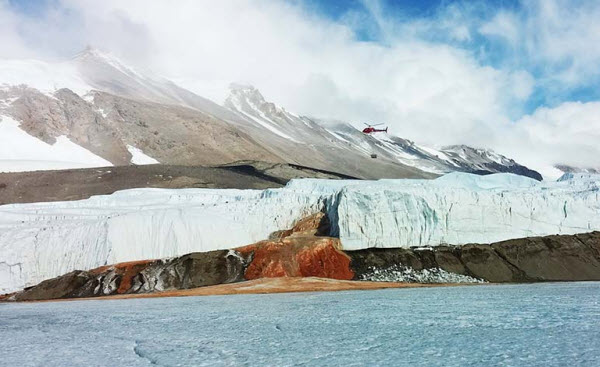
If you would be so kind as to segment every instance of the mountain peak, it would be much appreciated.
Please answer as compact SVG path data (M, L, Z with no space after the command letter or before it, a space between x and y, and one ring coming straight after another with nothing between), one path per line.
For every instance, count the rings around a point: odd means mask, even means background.
M258 91L253 85L249 84L234 82L235 83L230 83L229 86L230 91Z
M84 49L76 54L75 54L74 58L76 58L87 55L98 53L100 53L100 51L92 46L91 45L87 45Z
M251 102L256 105L260 105L266 102L263 96L258 89L253 86L248 84L236 83L231 83L229 86L230 93L228 99L234 98L239 100L240 99L246 100Z
M91 58L96 59L102 59L106 60L110 59L118 61L116 57L106 52L104 52L98 49L93 47L94 46L87 45L84 49L76 54L72 59L75 61L79 61L89 59Z
M122 62L118 57L110 53L101 51L98 49L88 45L85 49L76 55L73 60L78 66L81 72L81 68L94 68L100 66L112 68L119 72L133 76L141 77L141 75L131 67Z

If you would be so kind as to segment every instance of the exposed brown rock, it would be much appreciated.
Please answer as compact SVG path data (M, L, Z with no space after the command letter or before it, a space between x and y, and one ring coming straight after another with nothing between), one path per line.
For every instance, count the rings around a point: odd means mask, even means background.
M325 213L316 213L298 221L292 229L277 232L271 235L269 240L263 241L237 249L241 254L253 258L245 272L245 278L249 280L267 277L287 277L310 276L338 279L352 279L354 275L350 267L350 258L341 250L340 239L323 236L329 232L329 225Z
M367 178L433 178L438 176L401 163L391 157L381 157L375 161L360 151L354 151L331 144L327 137L319 134L309 136L314 144L295 143L247 122L235 113L206 100L201 105L185 103L189 107L181 106L181 94L176 103L152 98L153 103L137 94L122 93L122 89L112 90L113 94L92 90L84 99L67 89L61 89L50 96L25 86L14 86L0 91L0 99L13 101L9 106L0 105L0 112L19 121L24 131L50 144L54 143L57 137L62 135L115 165L131 165L131 156L126 145L132 145L163 164L174 165L220 165L242 160L250 160L308 166L327 171L338 171L354 177ZM203 99L194 95L193 100ZM102 82L103 89L108 86Z
M329 232L330 224L326 215L323 212L319 212L312 215L306 217L300 220L296 223L292 229L293 234L311 235L318 236L326 236Z
M355 280L373 269L384 269L399 265L417 270L432 268L439 268L449 272L473 277L491 282L522 282L543 281L600 280L600 231L573 235L559 235L508 240L489 245L483 244L469 244L461 246L443 246L435 247L430 250L404 249L370 249L345 252L352 258L351 267L355 274Z
M355 272L357 277L366 272L371 268L386 268L394 264L401 264L419 271L424 268L423 263L418 255L413 250L402 248L391 248L387 249L377 248L364 249L366 250L350 251L345 252L351 257L351 267Z
M339 279L352 279L354 275L350 268L350 258L340 250L339 238L307 236L289 236L277 241L263 241L236 250L244 255L252 256L252 260L245 272L245 278L249 280L267 277L288 277L311 276Z
M566 235L528 238L501 242L493 244L492 247L507 261L523 271L531 279L547 281L600 279L600 257L596 249L600 242L600 237L597 232L589 235L580 235L574 236Z
M243 159L253 159L280 162L284 161L247 134L229 123L197 110L180 106L153 103L129 99L97 91L91 92L92 102L88 102L68 89L61 89L51 97L31 88L23 87L11 87L8 97L18 97L11 105L7 112L22 124L20 128L52 145L58 136L64 135L76 143L116 165L125 165L130 164L131 155L126 148L127 144L140 148L147 154L161 162L178 165L203 164L207 165L227 163Z
M73 271L62 276L44 281L37 285L24 290L15 294L14 299L18 301L26 301L48 299L68 298L79 297L79 290L91 279L91 275L87 272L83 271Z
M113 265L100 267L89 271L90 274L96 276L101 276L106 273L113 272L119 276L120 276L120 282L116 292L120 294L128 292L131 289L134 277L147 267L155 262L157 260L144 260L138 261L120 263Z
M24 301L50 299L92 297L119 294L144 293L176 289L186 289L212 285L230 283L244 280L243 276L247 260L238 253L231 250L222 250L202 253L193 253L172 259L166 260L151 260L128 262L105 266L87 271L75 271L56 278L47 280L14 295L14 299L18 301Z
M600 234L599 230L594 232L581 234L579 235L575 235L576 238L591 249L595 254L596 258L600 258Z
M469 273L465 266L460 259L460 252L455 248L451 247L439 246L434 253L434 259L436 264L442 269L448 272L453 273L464 275L469 275Z
M461 261L471 274L477 278L495 282L509 282L518 280L517 272L497 254L491 246L485 245L470 244L461 247Z
M322 212L318 212L301 219L295 223L294 228L274 232L269 236L269 240L280 240L293 234L297 235L316 236L324 236L328 235L330 228L330 224L326 215Z

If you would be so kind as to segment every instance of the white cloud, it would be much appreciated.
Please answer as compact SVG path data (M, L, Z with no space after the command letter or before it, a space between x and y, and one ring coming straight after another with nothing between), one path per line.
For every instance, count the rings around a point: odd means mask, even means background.
M135 25L143 44L155 51L148 57L153 68L199 93L219 101L224 98L225 88L231 81L242 81L254 84L269 98L299 113L349 120L359 124L364 121L380 121L388 123L392 130L416 140L439 144L479 141L494 124L506 123L505 110L521 103L529 95L531 79L524 71L515 72L499 70L479 65L469 52L444 45L395 36L394 23L384 16L377 2L367 2L376 20L387 36L385 45L357 41L348 27L309 14L302 8L283 2L251 1L225 1L205 3L183 0L176 3L164 1L106 1L102 2L80 1L69 2L83 17L84 30L92 43L126 56L131 40L117 35L125 32L124 24ZM457 26L457 37L468 37L468 31Z
M519 26L520 28L519 22L515 14L505 11L500 11L488 22L483 24L479 29L480 33L485 35L498 37L506 39L508 42L514 45L518 43L521 36Z
M495 15L490 21L483 24L478 30L483 34L504 38L515 51L515 57L521 58L523 63L536 67L547 82L561 83L563 87L584 84L591 78L600 77L600 70L597 66L600 62L600 15L600 5L597 1L547 0L524 1L522 9L511 11L502 11Z
M422 37L424 33L443 32L458 43L471 41L475 22L466 18L476 13L456 5L445 8L436 19L406 22L390 19L377 1L366 1L370 14L362 15L350 14L339 24L311 13L297 4L284 1L249 0L194 1L138 0L58 0L56 7L45 18L32 20L14 16L0 0L0 20L4 28L0 40L11 46L1 52L0 56L31 54L41 57L63 55L89 44L110 51L136 66L149 68L200 94L221 102L231 81L240 81L254 84L270 99L297 113L348 120L359 125L367 121L382 122L390 125L390 131L397 135L436 145L463 143L479 146L492 146L502 153L514 153L516 159L530 160L532 149L518 149L524 146L551 146L551 140L536 137L536 132L557 131L565 126L553 125L540 115L544 109L513 124L509 118L520 114L524 103L539 82L520 66L500 69L482 65L475 55L477 50L471 51ZM561 10L565 3L549 0L555 7L540 2L527 6L528 16L504 11L490 17L490 22L477 28L482 34L505 37L511 45L528 50L541 63L561 64L564 59L574 60L561 78L589 71L593 60L600 60L600 49L592 47L591 56L579 58L580 52L600 35L591 17L596 11L578 12L575 18L561 23ZM384 42L378 43L356 41L353 30L348 25L365 18L374 19ZM559 147L569 155L578 150L578 142L565 135ZM572 119L593 120L595 111L585 108ZM594 35L582 35L580 41L574 38L575 31L583 33L582 26L590 26ZM549 163L543 159L535 162L540 165Z
M524 116L515 124L518 128L517 132L528 145L516 151L533 165L542 168L552 163L586 167L600 167L600 102L581 103L577 102L566 102L554 108L539 108L531 115Z
M27 48L23 43L17 31L19 27L19 17L9 8L8 3L4 1L0 1L0 23L2 26L2 32L0 32L0 43L3 47L0 47L0 57L25 57L30 56L31 52L28 52Z

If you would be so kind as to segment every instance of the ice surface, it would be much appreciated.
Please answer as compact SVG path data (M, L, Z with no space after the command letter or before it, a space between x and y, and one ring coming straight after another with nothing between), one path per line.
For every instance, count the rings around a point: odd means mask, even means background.
M133 189L79 201L10 205L0 206L0 293L15 290L76 269L88 269L117 262L177 256L192 252L231 248L248 244L267 238L274 231L290 228L296 220L321 210L326 211L332 223L332 235L339 235L344 250L353 250L375 247L433 246L442 244L487 243L521 237L554 234L570 234L600 230L600 175L568 175L558 182L539 182L522 176L499 174L486 176L452 173L435 180L388 180L372 181L307 179L293 180L283 189L255 190L187 189L179 190L153 189Z
M514 285L488 285L342 292L194 297L105 301L100 300L17 304L0 304L0 363L4 366L211 366L433 366L457 367L472 366L600 366L600 283L596 282Z
M74 143L65 136L58 137L56 143L50 145L28 134L19 127L19 123L12 118L0 115L0 136L2 140L0 147L0 172L34 171L39 170L95 167L112 166L112 164L82 147Z
M452 173L432 181L420 180L385 180L352 185L343 188L336 196L335 224L344 249L354 250L372 247L392 247L431 246L443 244L487 243L522 237L556 234L573 234L600 229L600 176L590 175L560 182L540 182L520 176L509 174L499 174L480 176L461 173Z

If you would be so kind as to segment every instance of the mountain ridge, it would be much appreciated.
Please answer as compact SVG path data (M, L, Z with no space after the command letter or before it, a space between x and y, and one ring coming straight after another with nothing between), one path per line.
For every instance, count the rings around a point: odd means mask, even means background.
M297 115L265 99L258 89L251 86L232 83L230 94L221 106L163 78L150 77L124 64L113 56L88 48L74 57L70 62L60 64L65 73L47 76L50 64L39 64L27 75L28 62L21 69L25 85L15 86L18 77L14 76L0 88L0 115L7 116L19 122L19 128L50 145L63 135L90 152L114 165L133 164L133 153L140 151L150 161L176 165L221 164L247 159L279 163L290 163L365 178L393 178L412 177L431 178L452 171L480 173L511 172L541 179L539 174L503 156L469 148L469 155L466 159L457 154L421 146L402 138L380 133L366 135L345 122L344 128L332 127L318 119ZM15 63L0 63L0 78L15 68Z

